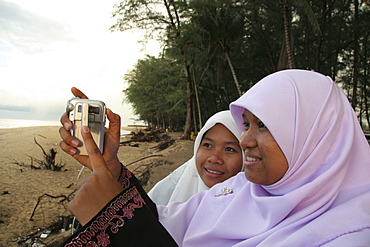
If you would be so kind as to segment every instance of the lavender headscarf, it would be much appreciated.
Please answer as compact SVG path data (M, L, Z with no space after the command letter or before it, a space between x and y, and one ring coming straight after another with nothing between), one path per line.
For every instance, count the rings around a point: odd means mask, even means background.
M170 204L167 208L159 207L160 220L180 245L185 246L320 246L347 234L370 229L370 149L354 112L342 90L328 77L315 72L300 70L285 70L267 76L231 105L231 112L240 130L243 129L242 112L247 109L259 118L267 126L288 160L289 169L280 181L268 186L263 186L247 181L243 173L221 184L214 186L206 193L200 193L193 197L185 204ZM222 188L231 188L234 193L223 196L218 196Z

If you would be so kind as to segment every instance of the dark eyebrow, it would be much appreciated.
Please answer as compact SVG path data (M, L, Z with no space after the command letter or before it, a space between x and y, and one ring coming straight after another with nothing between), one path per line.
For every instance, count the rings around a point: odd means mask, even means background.
M204 136L202 140L201 139L201 143L203 140L207 140L213 142L214 140L208 137Z
M239 146L239 143L235 142L225 142L229 145Z
M240 146L239 145L239 143L237 142L224 142L228 145ZM214 142L214 140L208 137L204 137L202 141L201 142L204 140L211 141L209 142Z

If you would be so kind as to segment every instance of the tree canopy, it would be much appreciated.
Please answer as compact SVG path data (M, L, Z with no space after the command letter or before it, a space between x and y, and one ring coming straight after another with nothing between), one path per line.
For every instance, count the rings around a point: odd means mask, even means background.
M131 29L145 30L148 38L156 38L160 40L164 48L157 58L149 56L139 61L133 70L126 74L125 79L129 86L124 90L127 101L132 104L136 114L151 125L167 128L184 129L185 138L192 131L197 131L208 118L217 111L228 109L229 104L263 77L278 70L289 68L298 68L314 70L332 77L345 91L362 124L370 126L369 105L370 37L370 4L364 0L325 0L321 1L297 0L172 0L125 0L115 5L113 16L118 22L111 27L111 31L123 31Z

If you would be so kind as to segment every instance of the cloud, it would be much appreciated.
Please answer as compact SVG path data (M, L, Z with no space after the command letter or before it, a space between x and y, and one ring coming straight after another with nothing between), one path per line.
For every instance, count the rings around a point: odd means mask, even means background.
M70 28L67 24L51 19L42 16L22 8L16 3L0 0L0 39L4 42L8 43L27 54L32 54L41 52L48 48L49 44L68 41L69 42L74 41L70 34Z
M143 34L139 32L109 32L109 28L114 22L111 17L112 7L118 0L93 1L87 0L76 1L72 0L57 1L45 0L0 0L0 118L14 118L57 121L65 110L66 102L72 95L69 89L73 86L78 87L91 98L103 100L111 110L121 115L123 126L132 123L131 118L137 118L133 114L129 104L122 104L123 75L141 58L146 54L157 55L160 51L158 42L150 41L144 49L137 41L143 39Z
M29 112L33 109L31 107L27 106L16 106L12 105L0 104L0 110L7 111L25 112Z

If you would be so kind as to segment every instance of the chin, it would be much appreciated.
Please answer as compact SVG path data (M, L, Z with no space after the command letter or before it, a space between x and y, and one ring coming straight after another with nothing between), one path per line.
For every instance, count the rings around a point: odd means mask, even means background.
M260 181L250 174L249 175L246 171L245 173L245 176L247 180L251 182L251 183L263 185L261 182L262 181Z

